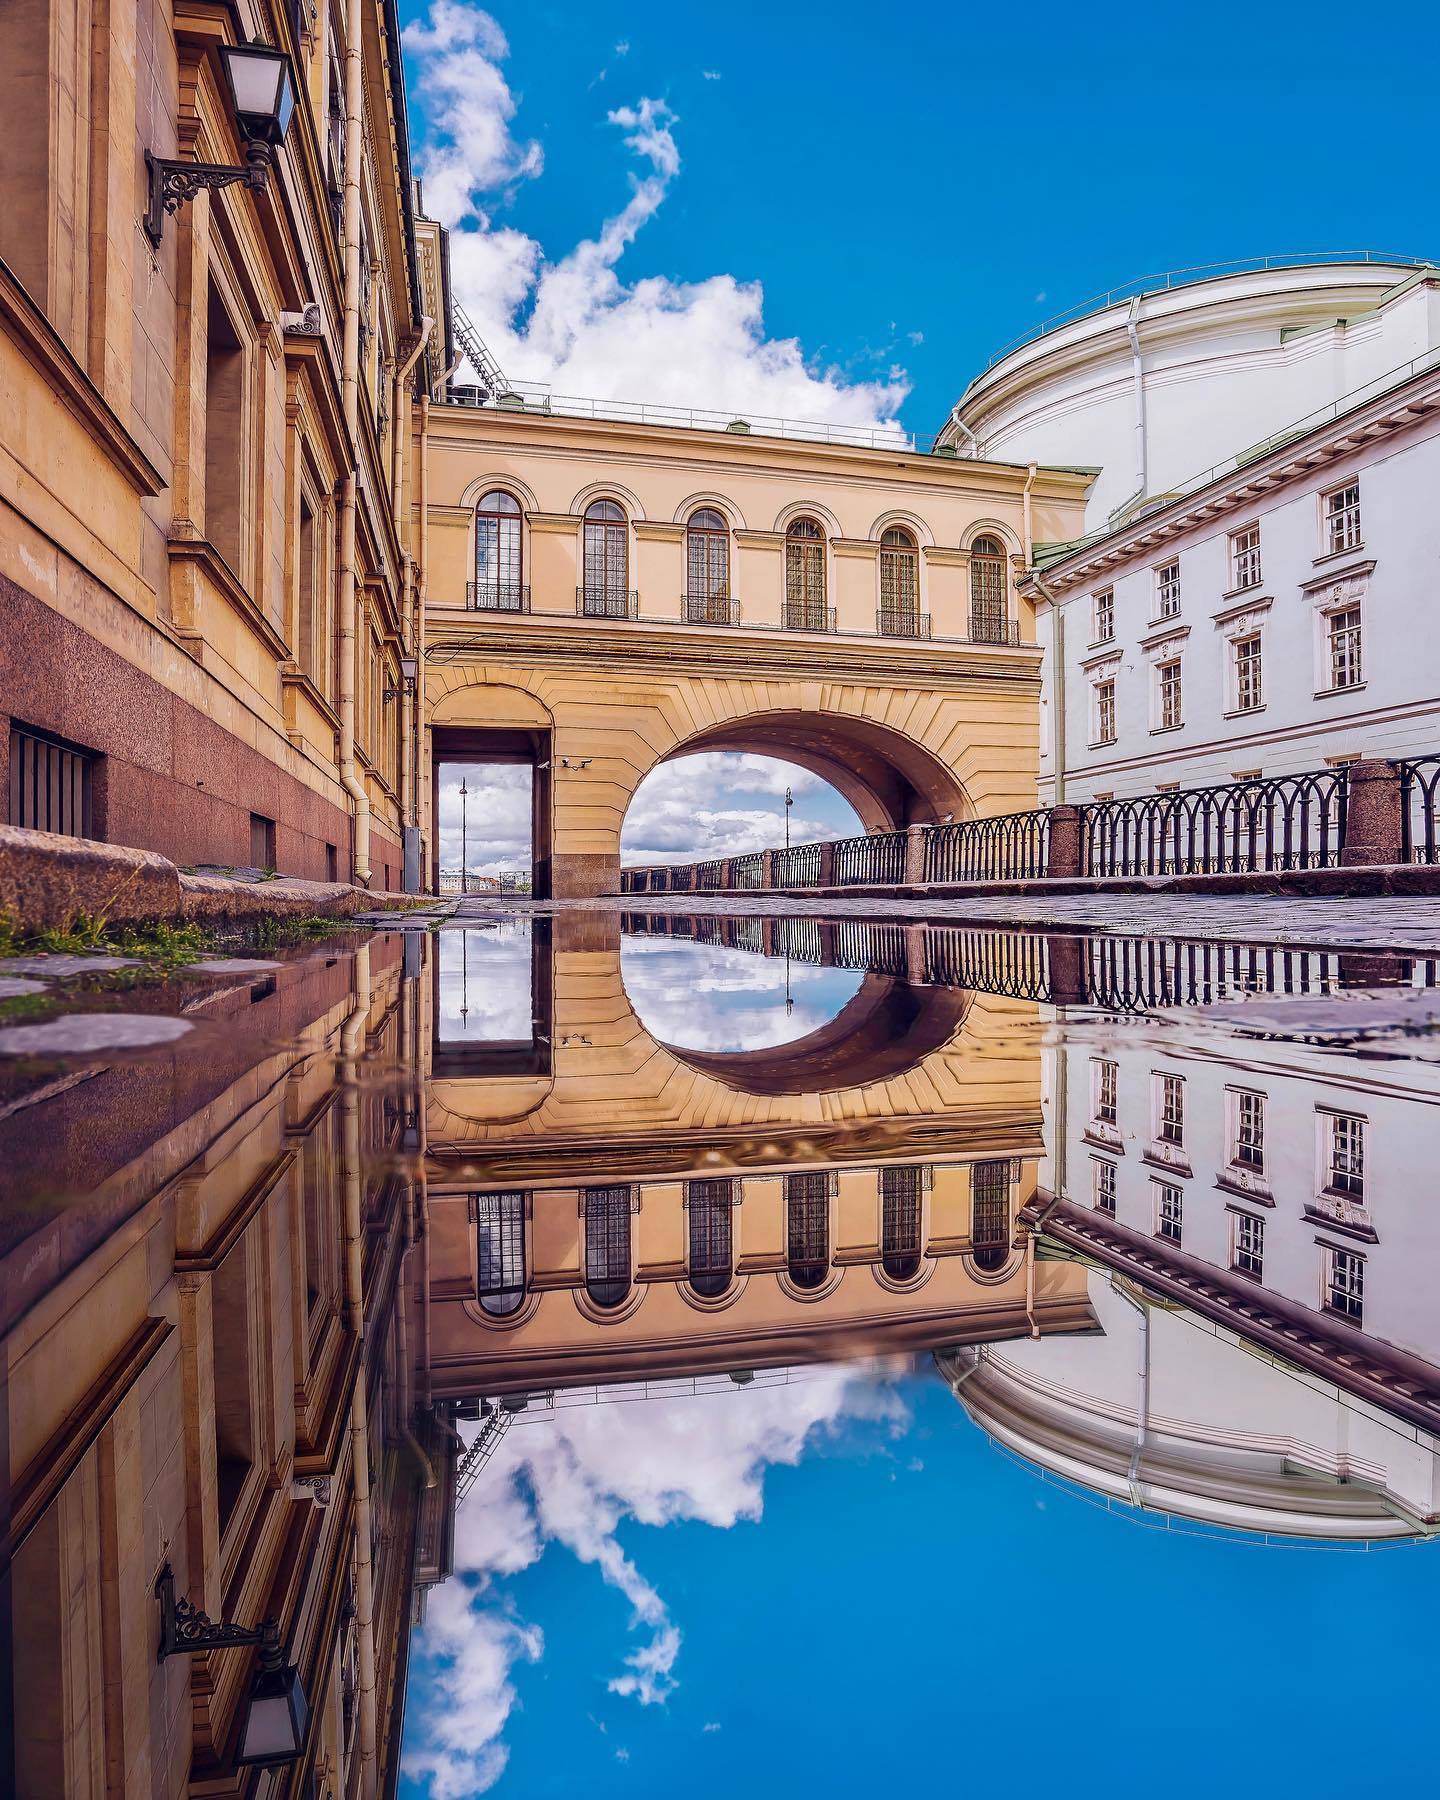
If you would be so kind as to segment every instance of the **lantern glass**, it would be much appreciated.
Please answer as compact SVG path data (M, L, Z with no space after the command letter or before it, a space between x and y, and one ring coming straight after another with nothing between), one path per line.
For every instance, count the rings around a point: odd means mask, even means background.
M292 1664L276 1670L260 1669L252 1682L236 1761L238 1765L278 1764L296 1760L302 1748L308 1719L308 1704L298 1671Z
M283 52L265 45L222 46L220 53L239 130L247 141L259 140L277 147L284 139L294 109L295 91L288 58Z
M411 657L401 657L400 662L400 669L402 677L405 681L412 682L416 680L418 673L418 659Z

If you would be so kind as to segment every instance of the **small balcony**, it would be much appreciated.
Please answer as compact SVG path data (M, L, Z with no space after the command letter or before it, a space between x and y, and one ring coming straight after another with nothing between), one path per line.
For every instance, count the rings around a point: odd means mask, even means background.
M876 614L876 632L881 636L928 639L931 635L931 616L913 608L901 607L897 608L883 607Z
M511 613L529 613L531 609L530 586L507 582L483 582L469 581L466 587L466 605L472 610Z
M973 643L1007 645L1017 645L1021 642L1018 622L996 614L972 611L969 616L968 640Z
M836 628L836 609L812 602L786 599L783 603L782 622L786 629L809 632L834 632Z
M708 595L687 593L682 598L682 615L687 623L727 626L738 626L740 622L740 602L729 595Z
M621 590L608 587L581 586L576 589L576 610L578 615L586 617L621 619L636 619L639 615L638 592Z

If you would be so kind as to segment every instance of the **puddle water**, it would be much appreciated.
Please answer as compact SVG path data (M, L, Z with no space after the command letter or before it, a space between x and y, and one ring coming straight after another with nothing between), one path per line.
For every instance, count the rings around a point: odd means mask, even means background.
M1336 1732L1315 1715L1328 1663L1357 1628L1424 1680L1440 1588L1440 1358L1436 964L1367 953L865 922L578 913L473 920L216 965L175 984L187 1035L132 1051L104 1032L0 1059L0 1314L6 1339L5 1619L12 1658L9 1792L77 1793L135 1745L181 1769L180 1791L128 1774L112 1792L183 1791L184 1769L227 1793L351 1795L373 1755L383 1791L409 1796L789 1793L798 1782L843 1794L924 1781L1042 1791L1041 1741L1083 1794L1109 1792L1120 1755L1186 1794L1214 1789L1214 1760L1175 1758L1177 1729L1225 1748L1227 1787L1373 1791L1418 1776L1423 1754L1404 1729ZM197 1607L245 1623L273 1612L308 1701L298 1758L248 1788L235 1770L250 1674L241 1652L155 1659L163 1569ZM1126 1733L1098 1752L1096 1711L1124 1693Z

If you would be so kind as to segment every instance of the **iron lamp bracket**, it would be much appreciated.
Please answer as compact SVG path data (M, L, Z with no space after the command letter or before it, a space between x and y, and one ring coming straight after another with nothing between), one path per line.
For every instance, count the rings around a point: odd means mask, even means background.
M247 144L247 163L240 166L157 158L147 151L146 161L149 178L149 203L143 224L153 246L158 249L162 239L165 218L204 190L216 190L241 182L254 192L262 192L267 188L272 148L262 140L254 139Z
M215 1649L260 1645L262 1666L282 1667L278 1620L267 1618L258 1627L247 1628L233 1624L212 1622L206 1613L183 1596L176 1596L173 1570L167 1562L157 1579L155 1591L161 1607L161 1640L156 1654L159 1663L176 1654L196 1654Z

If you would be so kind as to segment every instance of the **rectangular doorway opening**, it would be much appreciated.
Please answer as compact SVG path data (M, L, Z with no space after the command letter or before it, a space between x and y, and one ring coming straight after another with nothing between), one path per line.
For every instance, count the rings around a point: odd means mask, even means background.
M434 748L435 890L442 895L534 895L545 898L548 893L549 804L549 732L437 730Z

